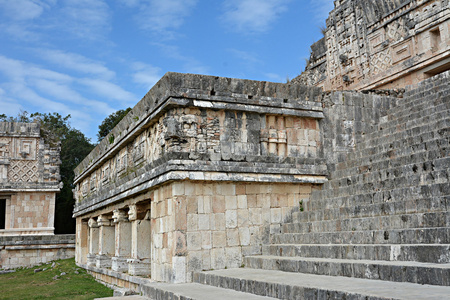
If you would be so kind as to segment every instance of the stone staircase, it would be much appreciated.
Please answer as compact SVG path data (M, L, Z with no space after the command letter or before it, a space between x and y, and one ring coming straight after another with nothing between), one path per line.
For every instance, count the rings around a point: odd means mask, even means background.
M445 87L449 74L440 78L442 82L422 84L416 89L408 91L403 99L382 118L374 131L366 135L344 162L339 163L322 190L314 192L306 208L293 212L291 219L280 228L280 232L271 234L271 244L263 246L262 255L244 257L245 268L199 272L193 274L194 283L176 286L164 284L146 286L146 294L155 299L260 299L267 297L282 299L450 299L450 123L450 87ZM205 293L192 294L193 290L205 288ZM224 289L231 294L221 298ZM439 84L441 88L435 92L434 86Z

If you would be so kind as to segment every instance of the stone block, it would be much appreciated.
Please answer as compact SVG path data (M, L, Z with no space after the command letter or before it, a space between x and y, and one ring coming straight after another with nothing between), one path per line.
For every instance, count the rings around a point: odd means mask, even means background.
M237 198L237 208L242 209L246 209L247 207L247 196L245 195L238 195Z
M225 211L225 197L223 196L213 196L212 201L212 209L213 213L224 213Z
M214 269L221 269L225 268L226 264L225 249L223 248L213 248L211 251L211 268Z
M226 210L230 210L237 209L237 197L235 196L225 196L225 208Z
M209 230L210 228L210 215L208 214L198 214L198 230L202 231L203 230Z
M225 214L223 213L215 213L210 215L211 217L211 230L225 230L226 226L225 218Z
M226 231L213 231L212 234L212 244L213 248L218 248L225 247L227 243Z
M228 247L233 246L238 246L240 242L239 235L239 231L236 227L236 229L227 229L226 232L227 245Z
M202 236L201 232L188 232L186 233L187 245L187 250L201 250L202 246Z
M233 228L237 227L237 210L228 210L225 212L225 216L226 228Z

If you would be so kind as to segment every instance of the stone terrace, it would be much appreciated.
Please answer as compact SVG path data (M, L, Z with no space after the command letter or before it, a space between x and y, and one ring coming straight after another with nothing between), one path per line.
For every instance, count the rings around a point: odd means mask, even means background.
M167 283L152 283L151 280L166 281L157 271L163 265L151 264L152 280L94 267L88 268L99 279L117 278L115 283L135 290L152 299L261 299L269 297L281 299L450 299L450 246L449 183L450 73L446 72L407 89L402 98L350 92L326 93L316 97L323 103L323 116L317 125L320 130L320 141L314 155L328 167L329 177L320 190L306 182L299 182L299 189L310 188L312 193L296 198L296 203L287 202L289 209L277 211L283 201L282 189L289 194L291 187L281 184L267 190L264 186L242 181L230 189L230 185L223 185L212 193L224 193L225 199L211 198L209 204L215 206L223 200L225 216L229 216L234 207L241 209L247 206L248 220L241 214L235 226L231 219L226 218L223 229L226 239L215 246L214 237L223 233L219 227L204 228L206 223L198 222L207 209L204 201L188 204L186 210L188 219L186 247L187 267L185 280L192 283L173 284ZM245 246L245 224L254 224L258 202L262 200L260 213L264 213L264 199L269 198L269 218L258 239ZM178 194L181 201L190 201L189 195L196 195L199 183L204 189L205 178L196 183L197 177L190 177L194 185L182 183L184 194ZM196 230L200 232L199 239L204 241L210 231L213 237L212 245L196 241ZM241 248L242 260L227 256L236 247ZM213 180L235 180L237 177L209 177ZM155 223L152 233L153 239L158 236L159 228ZM151 203L163 203L154 192ZM230 200L230 190L236 193L236 202ZM97 212L90 212L89 216L108 211L104 209ZM217 253L223 253L223 260L217 260ZM261 245L260 251L255 249L255 241ZM177 218L182 220L184 215L178 211ZM152 205L150 211L155 211L158 207ZM192 220L198 220L193 230ZM179 186L171 191L181 192ZM255 207L253 203L253 192L256 197ZM236 156L230 160L242 161ZM284 159L277 162L283 166Z

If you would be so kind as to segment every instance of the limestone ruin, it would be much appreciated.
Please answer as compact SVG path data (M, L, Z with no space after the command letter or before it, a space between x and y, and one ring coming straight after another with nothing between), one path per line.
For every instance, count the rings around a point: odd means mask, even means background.
M14 268L22 266L30 266L60 258L73 256L74 250L74 239L69 236L54 236L55 194L60 191L59 160L59 148L51 148L40 135L40 126L36 123L22 123L0 122L0 268Z
M305 72L292 81L299 83L318 86L326 90L359 90L403 88L450 69L450 12L448 0L388 0L382 1L350 0L336 0L334 9L327 20L323 38L311 46L311 55Z
M342 67L330 63L332 55L343 54L323 42L315 46L323 56L315 55L309 69L297 80L310 85L275 83L190 74L167 73L75 170L76 262L100 280L136 291L154 299L195 299L199 295L227 295L225 299L260 299L255 295L286 299L444 299L450 295L449 151L450 105L450 71L445 72L449 37L449 1L370 1L361 12L361 1L335 1L336 8L329 16L326 37L328 41L339 40L349 32L346 65ZM387 45L375 50L390 57L383 72L359 67L362 57L370 58L369 65L375 64L372 40L378 38ZM427 45L427 38L437 27L441 38L438 49L415 52L413 45ZM326 92L322 89L344 89L343 74L351 78L345 88L362 89L401 87L398 91ZM402 37L409 55L393 63L390 54L407 55L397 48ZM390 25L396 24L395 39L386 39L385 34ZM405 33L398 23L412 18L414 22ZM363 36L364 46L351 36L356 29ZM402 75L397 70L409 67ZM359 75L358 70L370 70ZM350 52L357 48L363 52Z

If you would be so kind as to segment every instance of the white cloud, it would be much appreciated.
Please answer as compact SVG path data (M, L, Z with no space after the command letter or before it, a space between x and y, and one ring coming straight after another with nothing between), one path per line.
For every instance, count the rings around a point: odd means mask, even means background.
M278 74L274 73L265 73L264 76L266 76L268 79L268 81L279 82L286 83L287 79L288 78L284 78Z
M85 78L80 79L26 62L13 59L0 55L0 106L5 114L13 116L25 107L32 112L57 112L63 115L69 114L73 117L72 121L76 121L77 127L91 137L95 136L95 129L98 122L97 115L106 116L116 110L110 106L118 106L122 107L129 106L129 102L123 105L122 101L134 100L134 96L120 87L104 80ZM106 96L108 100L93 100L79 94L80 85L88 87L96 93Z
M10 35L15 39L19 39L28 41L38 40L41 34L41 32L33 30L33 26L38 19L41 18L44 13L52 8L56 4L56 0L0 0L0 31Z
M183 24L186 17L190 15L191 11L195 6L199 0L151 0L133 1L127 0L126 3L136 6L139 3L138 7L139 11L137 18L139 25L142 29L158 33L163 33L167 34L172 30L179 28Z
M134 103L133 106L138 98L133 94L125 90L121 87L117 85L107 81L98 79L87 78L79 79L79 83L80 83L88 87L95 93L106 98L120 101L124 105L130 105L130 103Z
M184 72L203 74L209 74L209 68L203 64L193 57L186 55L180 51L179 47L171 45L160 43L154 43L152 44L159 47L162 49L166 56L182 62L182 65L179 71Z
M257 54L244 51L235 49L228 49L229 52L239 59L244 61L247 63L256 64L254 63L261 64L264 62L257 58Z
M48 7L44 1L20 0L13 0L15 1L7 0L0 0L0 7L4 17L6 17L15 21L22 21L35 19L41 15L46 7Z
M110 30L110 24L111 14L109 6L102 0L66 0L61 10L61 13L58 19L57 26L65 26L64 28L76 37L84 39L96 39L102 36L104 32Z
M133 75L133 80L134 82L144 86L145 88L149 89L162 77L161 70L160 68L149 65L144 63L138 62L133 64L133 68L135 72Z
M134 7L138 5L139 3L140 5L140 0L119 0L117 1L125 5L130 7Z
M259 33L267 31L272 23L278 18L280 14L287 10L287 3L291 0L229 0L224 3L225 11L222 19L228 27L240 32L247 33Z
M101 63L90 59L83 56L75 53L71 53L58 50L39 49L38 52L40 57L46 60L59 65L65 68L81 72L86 74L90 74L98 76L104 79L110 79L115 76L115 72L111 71Z
M332 0L310 0L310 7L315 15L315 19L318 24L324 24L329 15L329 12L334 9L334 1Z

